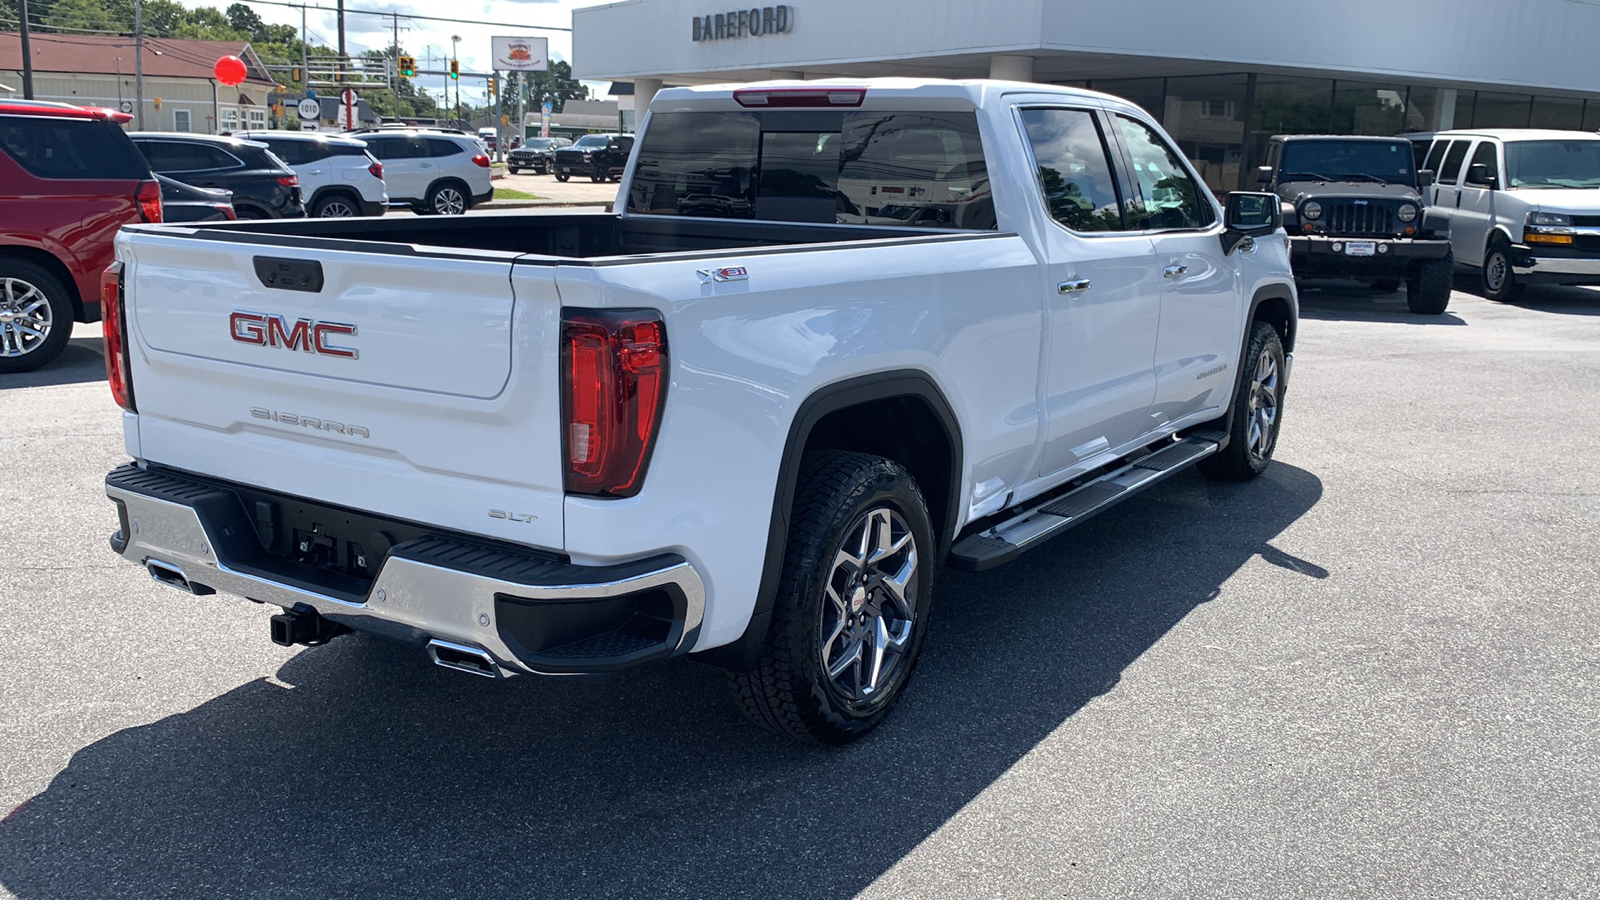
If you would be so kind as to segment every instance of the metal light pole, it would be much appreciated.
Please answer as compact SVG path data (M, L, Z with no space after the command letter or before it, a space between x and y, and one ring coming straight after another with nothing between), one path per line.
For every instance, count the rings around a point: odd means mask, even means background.
M19 5L20 27L20 46L22 57L22 72L24 99L34 100L31 54L30 31L28 4L27 0L20 0Z
M455 79L455 122L458 129L462 128L461 119L460 86L459 72ZM458 46L461 36L452 36L452 61L459 65Z
M143 89L142 76L142 52L143 48L142 31L142 0L134 0L135 59L136 127L141 131L145 130Z

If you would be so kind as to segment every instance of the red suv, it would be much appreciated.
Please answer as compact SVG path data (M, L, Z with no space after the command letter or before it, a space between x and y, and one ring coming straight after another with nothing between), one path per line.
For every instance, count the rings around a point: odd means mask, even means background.
M113 260L113 238L124 223L162 221L160 189L143 157L119 126L132 117L116 111L51 103L0 100L0 374L33 370L54 359L66 345L74 323L100 320L100 276Z

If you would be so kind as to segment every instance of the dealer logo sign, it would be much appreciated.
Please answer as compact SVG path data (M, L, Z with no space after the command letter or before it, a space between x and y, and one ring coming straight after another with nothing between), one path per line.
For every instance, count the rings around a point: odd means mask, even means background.
M737 10L695 17L693 21L692 36L695 42L748 37L761 37L792 32L794 20L793 8L787 4Z

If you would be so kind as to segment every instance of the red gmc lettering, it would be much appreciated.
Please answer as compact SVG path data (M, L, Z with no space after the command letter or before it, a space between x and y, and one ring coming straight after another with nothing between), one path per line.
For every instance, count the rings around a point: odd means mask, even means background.
M326 340L329 335L345 335L354 336L357 332L356 327L352 325L329 323L316 323L313 328L313 339L314 351L319 354L342 358L355 359L358 355L355 349L327 345Z
M234 341L259 346L267 346L347 359L358 359L358 351L353 348L338 346L329 343L330 336L353 336L358 333L355 325L321 322L303 318L294 320L292 324L283 316L275 314L262 314L244 311L235 311L229 316L230 335Z

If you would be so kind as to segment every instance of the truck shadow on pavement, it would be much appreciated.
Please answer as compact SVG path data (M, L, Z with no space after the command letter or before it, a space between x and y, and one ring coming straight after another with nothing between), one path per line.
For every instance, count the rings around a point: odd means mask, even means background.
M607 679L487 681L431 667L416 649L355 636L295 655L273 679L257 679L191 710L111 735L79 751L49 787L0 822L0 886L27 900L109 896L408 897L850 897L891 868L1095 698L1116 688L1123 671L1258 555L1291 577L1326 578L1325 568L1274 549L1269 543L1320 501L1323 484L1314 474L1280 462L1250 485L1214 483L1187 472L1010 565L978 576L945 570L923 660L906 699L884 727L856 745L836 750L799 748L744 723L715 669L682 661Z
M96 335L71 338L57 358L39 369L29 372L0 375L0 389L62 385L103 381L107 378L102 348L102 339Z

